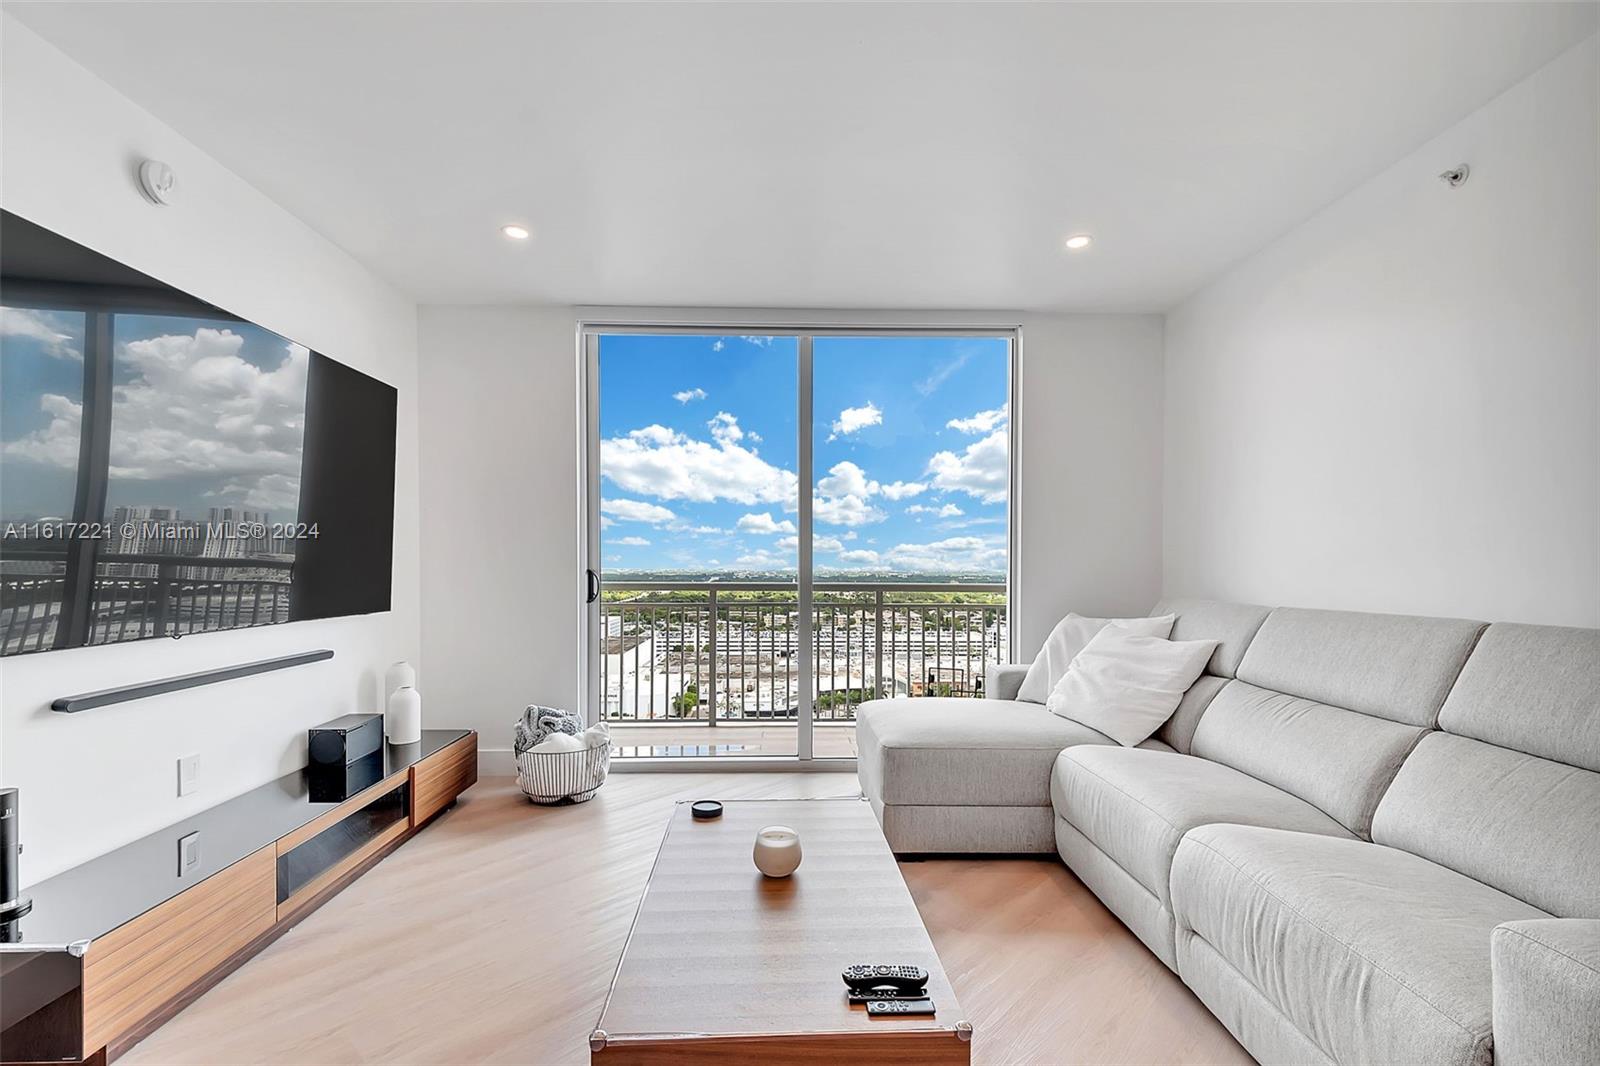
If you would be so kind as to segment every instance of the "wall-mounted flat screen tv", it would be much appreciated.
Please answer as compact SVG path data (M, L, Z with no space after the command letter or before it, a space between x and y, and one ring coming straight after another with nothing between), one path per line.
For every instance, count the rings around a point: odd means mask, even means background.
M397 412L396 389L17 216L0 210L0 654L9 655L385 611L390 608Z

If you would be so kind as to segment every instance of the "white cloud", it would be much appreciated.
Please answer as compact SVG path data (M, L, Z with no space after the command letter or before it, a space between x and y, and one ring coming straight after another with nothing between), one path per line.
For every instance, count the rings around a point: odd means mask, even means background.
M613 546L621 546L642 547L649 546L651 543L648 539L637 536L626 536L618 538L610 539L606 542Z
M745 514L737 521L737 528L740 532L758 534L794 533L797 529L792 521L785 519L780 521L776 520L767 512Z
M962 516L964 512L961 508L953 504L948 504L938 507L916 504L906 507L906 514L929 515L934 515L941 518L950 518Z
M205 493L222 501L291 512L298 501L308 349L286 344L284 361L266 370L240 357L244 338L228 329L198 328L193 335L173 334L125 343L116 355L118 369L132 378L115 386L110 471L113 478L136 481L214 476L218 485ZM39 407L52 418L46 427L4 445L7 455L75 469L82 405L60 395L42 395Z
M858 526L883 521L887 516L883 511L871 505L861 496L853 494L834 497L816 496L813 501L813 514L816 521L820 524L842 526Z
M868 549L854 549L840 552L838 558L841 563L874 566L879 564L880 557L878 552Z
M706 425L713 438L720 443L727 444L735 444L742 440L745 435L743 430L739 427L736 416L724 411L719 411Z
M725 347L725 339L719 338L712 344L712 352L721 352Z
M819 480L813 502L813 516L819 524L839 526L857 526L883 521L888 515L868 502L869 497L879 492L881 487L878 482L870 480L858 465L847 460L834 465L827 476Z
M748 550L734 560L736 565L752 569L792 569L796 563L793 555L785 555L764 549Z
M954 537L926 544L902 543L883 554L883 559L896 570L919 572L948 572L999 571L1005 569L1006 551L1002 538Z
M40 396L39 409L50 416L50 422L42 429L4 445L5 455L31 460L48 465L73 469L77 466L81 444L82 404L58 394L47 393Z
M813 540L813 552L833 553L841 551L844 545L838 538L827 536L815 536ZM784 551L798 551L799 540L798 536L786 536L775 542L775 548Z
M1007 420L1008 404L998 408L980 411L969 417L952 419L946 423L947 428L974 435L988 433Z
M672 511L659 505L628 499L603 499L600 506L603 515L609 515L619 521L643 522L654 525L658 525L676 521L677 517Z
M774 342L776 338L772 336L741 335L740 339L750 344L760 347L770 347Z
M701 388L695 387L693 388L684 390L673 393L673 398L681 404L686 404L692 401L697 400L706 399L707 393Z
M622 490L665 499L683 499L699 502L727 500L748 505L762 503L791 505L798 497L798 478L793 472L773 466L739 442L743 435L734 416L721 411L711 422L715 443L694 439L656 424L601 442L601 472Z
M216 498L238 506L270 512L293 513L297 510L299 498L299 477L282 474L266 474L255 478L231 479L219 489L203 492L203 496Z
M44 353L54 358L81 361L83 357L80 345L82 327L78 317L64 313L23 308L6 307L0 309L0 336L26 338L42 342Z
M868 401L864 406L844 409L831 425L830 441L842 435L852 434L864 428L882 423L882 412L873 402Z
M936 488L948 491L963 491L988 503L1002 502L1006 496L1008 472L1008 447L1006 430L1001 429L966 447L961 455L942 450L929 460L928 471Z
M882 486L881 490L884 496L891 501L895 501L916 496L927 490L928 486L924 483L899 481Z
M853 462L846 460L836 464L830 468L829 475L819 480L817 486L818 493L828 497L838 497L853 495L865 498L878 492L881 487L878 483L867 478L863 469Z

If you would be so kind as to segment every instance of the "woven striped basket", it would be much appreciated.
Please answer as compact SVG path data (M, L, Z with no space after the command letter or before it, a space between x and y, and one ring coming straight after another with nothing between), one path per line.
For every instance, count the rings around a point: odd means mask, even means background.
M564 752L544 752L526 751L516 757L519 786L532 802L543 805L564 805L584 802L592 798L604 782L609 769L610 744L602 744L582 751Z

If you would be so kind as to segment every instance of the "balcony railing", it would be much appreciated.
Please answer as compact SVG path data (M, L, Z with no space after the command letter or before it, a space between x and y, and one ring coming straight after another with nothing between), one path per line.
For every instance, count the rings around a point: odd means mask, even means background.
M754 583L605 583L601 609L600 688L603 717L610 721L719 723L793 719L798 711L799 603L793 585ZM887 696L981 696L987 666L1007 660L1008 638L1004 584L886 584L816 583L813 598L812 702L817 723L850 722L862 701Z
M91 608L89 644L104 644L155 636L175 636L288 621L291 561L109 553L98 556ZM53 647L65 589L65 562L41 553L13 553L4 560L5 573L0 573L0 645L7 655Z

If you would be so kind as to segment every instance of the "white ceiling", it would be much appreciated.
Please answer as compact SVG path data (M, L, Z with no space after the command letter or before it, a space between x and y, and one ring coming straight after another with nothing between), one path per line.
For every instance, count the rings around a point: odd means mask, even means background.
M7 3L6 9L412 296L424 302L535 302L654 305L1162 310L1592 32L1597 8L1589 3L692 5ZM529 224L535 239L515 246L496 231L509 220ZM1068 255L1060 242L1076 230L1095 234L1093 251Z

